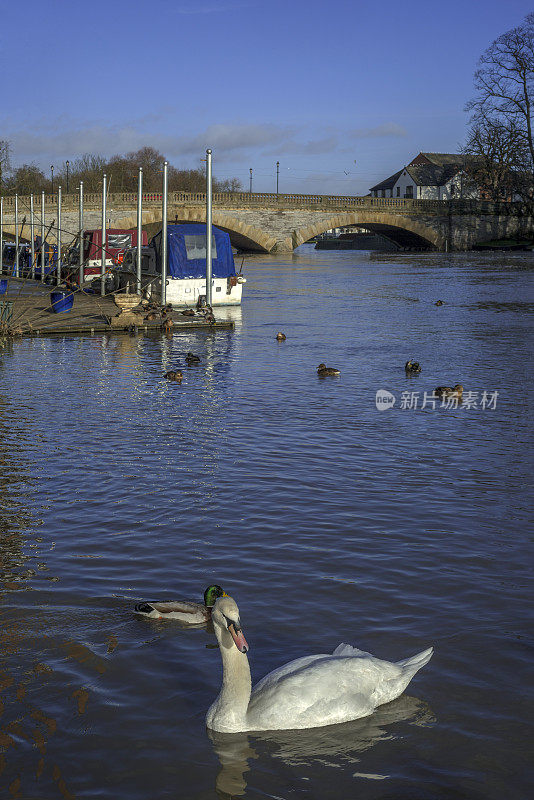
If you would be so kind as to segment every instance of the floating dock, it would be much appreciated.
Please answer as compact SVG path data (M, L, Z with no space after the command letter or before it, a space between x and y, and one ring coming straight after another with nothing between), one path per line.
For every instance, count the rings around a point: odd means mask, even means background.
M140 332L164 331L170 333L193 329L227 329L235 327L232 321L222 320L208 321L203 314L197 313L193 316L184 316L179 309L167 312L164 320L159 314L155 319L147 320L143 318L148 314L136 314L137 318L134 322L130 314L122 314L112 295L103 296L74 291L74 302L71 311L56 313L51 306L50 294L55 288L10 278L7 293L0 295L0 315L3 319L3 328L8 327L10 335L20 336L69 335L89 335L112 332L121 334L130 332L133 326ZM173 323L164 328L165 320L169 320ZM121 325L121 316L125 318Z

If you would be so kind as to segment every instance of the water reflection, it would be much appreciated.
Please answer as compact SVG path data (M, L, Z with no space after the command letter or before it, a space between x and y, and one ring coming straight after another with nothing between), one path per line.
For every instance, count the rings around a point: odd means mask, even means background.
M226 734L207 731L222 768L216 778L216 790L221 798L243 795L247 785L245 774L252 769L250 760L270 757L282 760L287 765L292 767L333 758L337 763L354 764L360 762L360 754L382 741L397 738L398 734L390 730L390 726L402 722L420 726L435 724L436 719L428 704L416 698L404 695L393 702L381 707L369 717L342 724L304 730L269 731L258 733Z

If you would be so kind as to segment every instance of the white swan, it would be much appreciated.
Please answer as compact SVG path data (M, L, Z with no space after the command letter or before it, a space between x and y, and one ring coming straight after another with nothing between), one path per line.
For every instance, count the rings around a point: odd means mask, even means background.
M345 722L372 714L376 707L389 702L401 695L416 672L428 662L433 652L430 648L410 658L394 663L383 661L365 652L344 644L339 645L332 654L309 655L295 660L269 673L251 691L251 678L247 655L248 645L242 632L237 604L230 596L218 598L212 610L212 620L222 656L223 668L223 681L219 695L208 711L206 717L207 728L218 732L229 733L267 730L304 729Z

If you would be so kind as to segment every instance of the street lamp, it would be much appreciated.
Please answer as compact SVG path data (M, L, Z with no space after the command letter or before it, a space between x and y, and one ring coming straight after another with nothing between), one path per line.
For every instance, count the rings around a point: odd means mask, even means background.
M68 159L66 162L66 191L67 195L69 191L69 167L70 163Z
M253 169L251 168L249 169L250 175L250 180L249 193L252 194L252 190L253 174Z
M51 187L52 195L54 192L54 167L52 164L50 168L51 170Z
M277 161L276 164L276 193L278 197L279 191L279 161Z

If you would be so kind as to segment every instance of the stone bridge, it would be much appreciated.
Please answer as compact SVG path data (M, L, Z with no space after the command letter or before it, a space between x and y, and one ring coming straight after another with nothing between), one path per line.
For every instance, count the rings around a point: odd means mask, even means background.
M262 252L289 252L314 236L334 227L356 225L384 235L406 247L428 247L439 250L469 250L477 243L500 238L522 236L531 237L534 229L534 219L525 213L521 204L513 203L466 200L446 201L363 197L232 192L213 194L213 224L229 232L233 245L243 250ZM168 222L205 222L205 194L173 192L168 195ZM137 193L113 193L107 197L107 227L120 228L136 227ZM162 195L146 192L143 196L143 227L150 237L162 226ZM65 245L75 236L78 228L78 201L76 193L62 197L62 241ZM101 227L101 194L84 195L84 227L88 229ZM15 231L14 196L4 197L4 233L11 237ZM29 237L30 197L19 197L19 233L24 215L26 219L21 235L24 240ZM45 197L45 219L47 226L57 219L57 195ZM40 232L41 197L35 195L36 235ZM55 241L55 230L53 226L48 241Z

